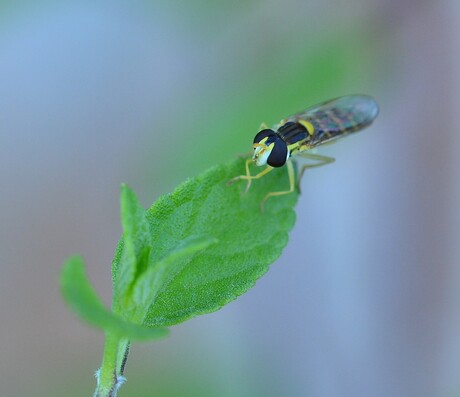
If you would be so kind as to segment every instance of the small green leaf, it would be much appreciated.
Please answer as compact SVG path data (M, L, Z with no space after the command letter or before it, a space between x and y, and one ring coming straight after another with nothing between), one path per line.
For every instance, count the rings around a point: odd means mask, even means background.
M208 247L212 244L217 242L216 239L193 236L179 243L174 251L170 252L165 258L155 265L150 267L136 282L134 289L134 300L136 305L147 308L153 303L156 297L175 275L179 272L187 265L194 254Z
M61 291L65 299L71 307L79 316L83 320L96 327L112 333L121 338L126 338L132 340L144 340L160 338L167 334L167 330L159 328L149 328L125 321L108 310L104 306L95 292L85 273L83 261L81 257L71 257L66 262L61 271L60 278Z
M151 235L146 217L146 213L145 209L141 207L135 193L127 186L124 183L121 188L121 217L123 229L123 244L119 269L114 280L114 298L117 303L124 302L127 297L127 293L137 277L147 268L152 244Z
M233 162L215 167L181 185L171 194L161 197L147 212L153 246L150 262L157 269L163 268L164 273L155 278L154 271L134 288L142 287L141 291L135 292L137 302L154 299L148 310L144 325L155 327L176 324L197 315L215 311L252 287L256 281L280 255L288 240L288 234L295 222L294 206L298 196L297 192L272 198L265 204L265 212L261 213L260 204L267 193L287 190L289 185L286 169L282 168L276 169L259 180L254 180L248 193L244 195L245 181L240 181L229 187L226 183L234 177L245 173L243 159L238 159ZM205 247L189 256L187 252L181 253L181 244L194 236L216 239L217 243ZM115 277L119 269L120 254L118 250L115 256L112 270ZM155 290L150 293L145 292L149 285ZM177 252L177 257L171 256L173 252ZM165 271L170 265L173 270Z

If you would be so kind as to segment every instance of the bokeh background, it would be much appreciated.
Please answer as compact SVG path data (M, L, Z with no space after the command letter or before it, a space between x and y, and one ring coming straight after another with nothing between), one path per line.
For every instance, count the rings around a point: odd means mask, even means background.
M271 124L292 113L329 98L352 93L372 94L380 103L381 113L373 127L321 151L338 159L335 164L305 174L296 225L284 254L252 290L217 313L199 317L173 328L170 337L162 342L133 345L126 371L128 381L119 394L124 396L321 397L443 397L460 396L460 175L459 136L456 104L460 103L460 3L456 0L423 1L401 0L285 0L217 2L205 0L175 2L159 0L126 2L118 1L0 1L0 339L0 396L90 396L95 386L93 375L102 358L103 334L82 324L66 308L59 294L57 279L62 262L71 254L84 254L92 281L107 305L111 298L110 262L121 231L119 220L119 186L123 181L134 187L145 207L185 179L248 149L261 121Z

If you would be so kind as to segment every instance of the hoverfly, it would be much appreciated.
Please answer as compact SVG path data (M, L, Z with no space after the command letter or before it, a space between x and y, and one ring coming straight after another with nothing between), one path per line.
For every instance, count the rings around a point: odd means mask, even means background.
M303 165L298 174L299 183L306 169L321 166L336 161L333 158L310 153L309 150L370 126L379 113L379 107L372 97L364 95L349 95L330 100L314 106L280 121L273 129L269 129L266 124L262 124L253 141L253 157L246 160L246 174L235 177L227 183L231 184L241 179L247 181L245 193L249 190L253 179L259 179L274 169L287 165L290 185L289 190L267 193L261 204L261 210L267 198L292 193L295 187L295 174L291 159L296 156L305 158L315 161L315 163ZM258 166L267 166L263 171L255 175L251 175L249 168L250 162L254 162Z

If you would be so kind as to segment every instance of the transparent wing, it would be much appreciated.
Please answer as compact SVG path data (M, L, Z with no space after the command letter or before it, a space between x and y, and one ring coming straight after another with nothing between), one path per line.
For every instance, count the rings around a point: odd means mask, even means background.
M310 122L315 129L309 144L313 146L321 144L360 130L370 125L378 115L379 109L377 104L372 97L364 95L349 95L330 100L293 115L286 119L284 122L304 120Z

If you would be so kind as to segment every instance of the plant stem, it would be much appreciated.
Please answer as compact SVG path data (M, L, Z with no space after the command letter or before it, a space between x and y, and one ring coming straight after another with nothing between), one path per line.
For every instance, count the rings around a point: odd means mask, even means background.
M123 375L126 364L127 359L130 348L130 344L129 340L123 340L118 344L117 369L120 375Z
M125 379L122 375L129 345L129 341L122 340L117 336L107 331L102 365L96 375L97 379L97 386L93 397L116 397L119 387L124 383Z

